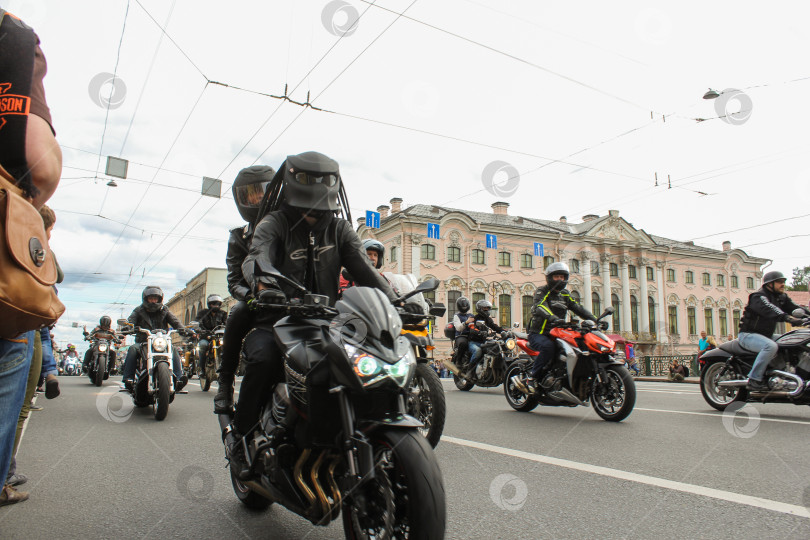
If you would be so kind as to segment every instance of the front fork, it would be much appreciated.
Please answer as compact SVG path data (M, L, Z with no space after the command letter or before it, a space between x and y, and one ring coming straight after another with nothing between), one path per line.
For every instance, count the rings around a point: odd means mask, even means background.
M351 489L363 481L374 477L374 466L373 449L366 436L355 430L355 417L344 386L337 386L329 391L338 397L339 409L344 437L342 444L351 479Z

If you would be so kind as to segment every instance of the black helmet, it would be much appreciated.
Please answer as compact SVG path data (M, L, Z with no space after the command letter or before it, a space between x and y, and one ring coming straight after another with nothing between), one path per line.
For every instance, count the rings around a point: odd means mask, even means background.
M163 307L163 292L161 288L156 286L147 286L142 293L142 304L146 310L151 313L156 313ZM151 296L158 296L158 303L151 303L147 302L147 298Z
M771 271L764 274L762 285L764 286L770 283L780 280L785 280L787 279L783 273L779 271Z
M492 308L492 303L487 300L479 300L476 304L476 312L481 315L489 316Z
M239 172L232 186L232 191L234 199L240 214L245 221L252 223L256 220L259 208L267 186L271 181L276 173L272 167L260 165L255 165L243 169Z
M282 166L283 174L283 193L284 199L288 205L298 208L325 211L334 211L339 210L338 197L341 190L341 182L338 163L321 153L311 151L295 155L288 156Z
M377 252L378 256L376 267L378 269L382 267L383 261L383 257L385 252L385 248L383 244L377 240L373 239L366 239L363 243L363 247L365 251L371 250Z
M221 296L217 294L212 294L207 297L207 307L212 310L216 311L222 306L223 300Z
M105 315L100 318L99 324L100 328L106 330L110 329L111 325L111 317Z
M470 303L467 298L462 296L458 298L456 302L456 306L460 313L464 313L468 312L470 308Z
M546 282L551 288L559 290L563 289L567 286L570 273L567 264L563 262L556 262L549 265L545 270ZM553 275L563 275L565 278L561 281L554 281L552 278Z

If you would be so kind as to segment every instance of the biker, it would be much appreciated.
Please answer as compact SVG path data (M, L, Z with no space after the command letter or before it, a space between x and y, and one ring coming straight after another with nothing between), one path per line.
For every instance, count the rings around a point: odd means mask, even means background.
M108 340L109 344L108 353L108 367L107 372L111 374L115 361L116 352L113 348L113 344L119 344L123 341L111 327L112 322L110 317L105 315L100 318L99 325L94 328L91 332L87 332L86 326L83 333L86 340L91 341L99 339ZM83 372L87 372L91 363L93 348L89 347L85 354L83 364Z
M231 230L226 255L228 290L237 302L231 309L227 317L221 363L218 372L218 391L214 397L214 414L229 414L233 409L234 381L243 340L251 328L252 318L248 303L254 300L250 287L244 278L241 267L248 253L259 211L259 207L266 190L276 173L272 167L261 165L255 165L243 169L239 172L232 186L233 197L240 215L248 224Z
M134 309L127 321L135 327L151 330L168 330L170 326L183 335L187 332L178 318L163 304L163 292L161 288L156 286L147 286L142 293L142 304ZM147 340L141 333L135 335L135 343L128 350L123 371L123 381L126 387L131 390L135 373L137 359L140 354L141 344ZM177 381L175 387L176 392L180 390L186 385L188 380L182 369L178 353L175 347L172 347L172 369Z
M78 354L76 348L72 343L68 343L66 349L62 352L64 353L61 360L60 359L59 367L63 369L65 368L65 364L68 358L72 357L78 359Z
M744 309L738 336L739 344L746 349L758 353L748 377L748 389L754 391L766 391L770 388L763 378L769 363L777 355L778 346L772 339L778 322L784 321L796 326L804 324L804 319L795 317L789 313L796 309L808 310L793 303L785 292L786 277L780 271L772 271L764 274L762 287L749 295L748 303Z
M385 248L383 244L377 240L373 239L367 239L363 241L363 248L372 265L378 270L382 267L384 258ZM354 282L348 272L342 272L339 281L339 297L348 288L354 286Z
M469 317L465 323L466 327L462 335L468 339L468 346L470 353L470 360L468 368L464 371L467 378L473 374L478 363L483 355L483 351L482 346L488 335L489 329L480 330L476 324L479 321L483 321L486 327L500 333L503 338L507 336L507 331L494 322L490 315L492 304L486 300L479 300L476 304L476 315Z
M348 206L337 162L318 152L307 152L288 156L275 176L273 182L280 181L282 186L277 201L272 201L271 210L256 226L248 255L242 267L244 277L260 303L285 304L289 296L301 296L297 290L272 278L269 273L281 274L300 283L313 293L327 295L332 305L337 298L341 267L347 268L358 284L378 288L392 301L397 297L388 283L372 266L362 250L361 243L350 222L336 217L336 212ZM251 432L258 421L260 408L276 384L285 378L281 355L273 336L272 327L283 315L278 312L256 312L253 329L244 340L245 371L234 420L234 441ZM247 467L242 445L237 443L232 448L237 474L244 475Z
M555 323L564 322L568 311L571 311L583 319L596 321L596 317L574 300L566 288L570 273L567 264L563 262L556 262L549 265L545 270L546 284L538 289L534 294L531 312L532 316L529 328L528 339L530 347L539 352L534 361L529 377L525 381L519 381L515 384L522 392L529 393L535 389L536 385L552 362L556 349L556 343L550 336L550 332ZM603 321L599 324L602 329L607 328L607 323Z
M224 325L228 316L226 312L221 309L223 302L222 296L216 294L212 294L207 297L207 309L200 311L195 319L199 324L200 333L203 337L198 340L198 348L200 352L200 363L203 367L209 351L210 342L205 338L206 334L211 334L216 327Z
M455 343L455 351L451 359L451 362L456 371L463 366L465 358L468 352L469 335L465 332L468 324L474 321L474 317L470 312L470 303L468 299L462 296L457 299L456 303L457 311L453 318L453 324L456 332Z

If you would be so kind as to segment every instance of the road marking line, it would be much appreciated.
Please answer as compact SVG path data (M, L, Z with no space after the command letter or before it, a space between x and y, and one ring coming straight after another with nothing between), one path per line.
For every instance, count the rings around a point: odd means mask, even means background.
M698 391L681 391L655 390L641 389L637 389L637 392L663 393L671 394L686 395L696 395L701 393Z
M810 518L810 510L804 507L752 496L696 485L625 471L536 454L443 435L442 440L450 443L526 460L638 483L712 498L800 517Z
M634 407L633 411L638 411L659 412L677 414L695 415L717 417L722 417L724 413L709 413L685 411L669 410L654 409ZM810 422L806 421L790 420L759 417L759 421L766 421L784 423L788 423L804 425L810 425Z

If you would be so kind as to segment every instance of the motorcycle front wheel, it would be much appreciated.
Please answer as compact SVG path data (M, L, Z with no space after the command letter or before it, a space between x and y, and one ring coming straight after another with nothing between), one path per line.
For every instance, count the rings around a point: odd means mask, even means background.
M455 374L453 374L454 383L458 390L465 391L469 391L475 386L474 382L468 380L460 377Z
M723 411L732 403L736 401L743 401L746 397L747 390L743 387L722 387L718 384L723 381L732 380L746 379L747 377L732 368L724 369L726 365L724 361L717 361L704 367L701 372L700 381L701 392L706 402L718 411Z
M513 363L504 376L504 394L509 405L515 410L522 412L530 412L538 406L537 398L533 395L527 395L518 389L512 379L514 376L519 378L523 376L522 366L518 363Z
M104 367L106 364L106 358L98 358L97 361L96 370L94 376L94 384L98 387L102 386L104 378Z
M257 493L238 479L237 475L231 470L230 475L233 489L236 496L248 509L259 511L266 510L269 506L273 504L273 501Z
M371 435L376 465L374 477L361 484L353 495L344 500L342 515L346 539L355 540L371 538L416 538L430 540L444 538L446 525L446 501L442 476L432 449L425 438L415 431L395 430L380 430Z
M167 415L169 407L172 381L172 376L167 362L159 362L155 368L157 372L156 380L157 386L155 393L154 414L156 420L161 421L165 419Z
M605 381L601 383L595 379L592 385L590 398L595 411L603 420L619 422L631 414L635 403L636 395L635 382L626 367L617 365L610 365L605 368Z
M445 398L442 385L437 373L431 367L424 363L418 363L415 372L407 398L407 412L425 425L418 429L434 449L438 444L444 428L446 412Z

